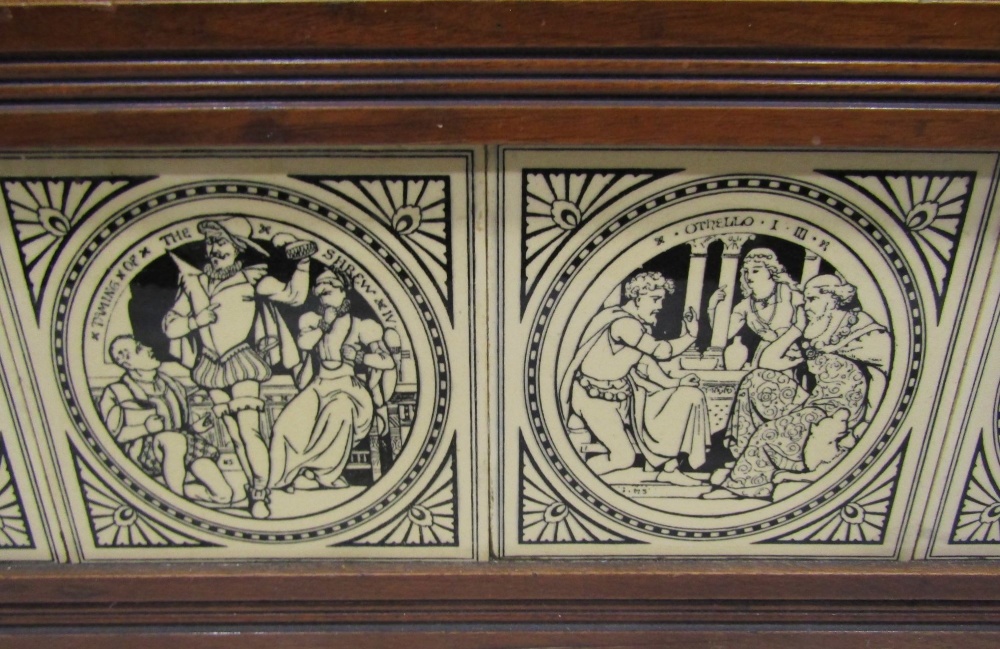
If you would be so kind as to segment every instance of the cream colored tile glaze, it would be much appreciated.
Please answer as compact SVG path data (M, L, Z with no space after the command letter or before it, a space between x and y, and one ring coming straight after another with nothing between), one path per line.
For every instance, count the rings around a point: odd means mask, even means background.
M998 555L1000 456L997 445L997 274L996 155L950 153L538 149L461 149L145 152L12 156L0 159L0 314L6 324L0 345L5 377L0 413L0 559L52 561L199 559L443 559L625 557L784 557L912 559Z
M950 458L949 416L969 404L954 400L967 360L981 358L983 341L963 334L984 310L990 320L997 289L984 290L1000 221L986 217L996 175L996 155L937 154L576 150L528 150L502 149L502 217L497 228L501 351L498 412L502 526L497 549L505 557L695 556L708 557L912 557L929 491L916 488ZM996 364L985 368L988 397L995 400ZM967 471L961 469L947 481L964 483ZM996 424L983 425L994 441Z
M6 495L15 494L39 552L45 547L30 483L49 486L39 499L53 537L68 540L55 554L62 560L292 558L473 558L476 546L473 513L474 401L471 397L470 213L474 155L467 150L409 152L175 153L17 158L1 160L3 300L8 344L0 351L18 422L4 429ZM23 534L0 534L0 558L20 558ZM9 514L4 529L25 528Z
M972 351L989 341L988 352L980 354L970 351L963 360L966 366L955 408L948 426L931 444L940 450L941 460L934 473L926 475L919 492L928 494L917 549L919 558L959 558L1000 557L1000 442L1000 336L996 335L1000 309L997 304L1000 282L997 226L993 225L982 246L983 256L993 261L993 270L989 279L990 284L982 294L982 304L978 318L972 318L976 300L969 300L970 317L963 325L961 335Z

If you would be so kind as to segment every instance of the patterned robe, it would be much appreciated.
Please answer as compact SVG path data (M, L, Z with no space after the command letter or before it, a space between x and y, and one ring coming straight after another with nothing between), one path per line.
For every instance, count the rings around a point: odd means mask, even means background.
M768 369L757 369L746 375L739 385L729 424L730 449L737 460L722 486L737 495L754 498L771 498L774 486L772 480L777 470L804 471L803 450L811 425L841 409L848 411L848 425L851 429L879 404L870 402L869 390L873 379L888 373L892 342L888 331L861 311L847 315L843 326L825 341L804 341L806 365L814 387L808 391L787 373Z

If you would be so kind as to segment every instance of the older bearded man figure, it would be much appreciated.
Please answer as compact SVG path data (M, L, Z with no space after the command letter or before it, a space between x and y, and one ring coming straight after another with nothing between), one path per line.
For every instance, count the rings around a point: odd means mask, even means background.
M892 340L889 331L857 306L855 287L836 275L820 275L807 282L804 289L804 306L797 322L769 346L760 359L760 367L745 376L738 388L727 431L727 440L735 459L734 465L713 475L712 482L722 488L704 495L708 499L743 497L769 499L773 496L776 472L781 471L800 473L806 470L803 451L813 426L836 415L842 418L847 432L839 444L845 450L852 446L873 416L884 395L892 350ZM801 382L785 373L804 364L806 372Z
M659 469L657 481L682 486L699 486L702 482L679 471L679 455L687 453L689 464L696 469L704 463L710 437L707 402L695 374L672 379L659 365L684 351L694 343L699 326L692 308L685 314L682 336L670 341L655 339L651 333L666 294L673 291L673 282L655 271L637 274L624 285L624 305L602 309L590 322L561 386L560 394L565 420L570 431L588 431L606 447L609 453L588 458L588 466L596 473L605 477L614 472L632 467L638 450L649 465Z
M171 351L190 371L195 384L207 390L215 406L214 412L224 423L247 479L251 515L256 518L268 518L269 450L262 436L260 418L265 404L260 397L260 385L272 376L271 366L280 363L289 369L299 362L294 339L273 303L301 306L308 295L309 257L317 246L312 242L292 241L285 248L288 258L299 261L290 280L285 283L269 275L265 264L244 267L241 255L251 247L266 256L266 252L251 239L251 225L245 217L233 216L201 221L197 229L205 235L205 251L208 262L200 272L175 258L181 270L181 289L175 303L163 320L164 333L172 340Z

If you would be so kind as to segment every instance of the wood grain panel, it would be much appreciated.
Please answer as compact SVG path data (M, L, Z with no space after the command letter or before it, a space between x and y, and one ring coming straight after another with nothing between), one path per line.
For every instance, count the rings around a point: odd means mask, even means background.
M484 2L457 0L453 2L436 1L239 3L188 4L130 3L94 3L78 6L52 6L37 2L0 10L0 53L43 57L72 52L113 55L131 52L151 55L180 51L193 56L224 52L258 53L277 50L299 52L378 52L470 50L519 50L526 52L612 48L624 50L661 49L712 51L750 48L768 52L867 51L988 53L995 50L997 7L988 3L712 2L685 1L671 2L587 2L556 0L531 0L524 2Z

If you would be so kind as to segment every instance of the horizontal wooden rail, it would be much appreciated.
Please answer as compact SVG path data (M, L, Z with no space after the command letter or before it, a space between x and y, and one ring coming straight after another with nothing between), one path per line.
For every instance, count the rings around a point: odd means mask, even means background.
M498 143L525 144L822 148L996 150L1000 145L1000 109L995 105L977 107L894 105L872 102L843 102L824 105L696 102L504 101L418 101L165 103L57 103L17 107L0 107L0 148L32 148L273 146L388 145L434 144L475 145Z
M0 56L20 55L37 58L69 53L159 55L178 52L207 56L217 53L257 53L279 50L304 53L517 50L536 53L599 48L621 50L725 51L751 48L768 52L862 52L873 51L981 54L996 54L996 28L1000 5L979 2L919 3L704 1L653 2L638 0L595 2L564 0L527 0L515 2L435 1L228 3L193 3L178 11L178 4L106 1L67 6L36 2L0 6Z

